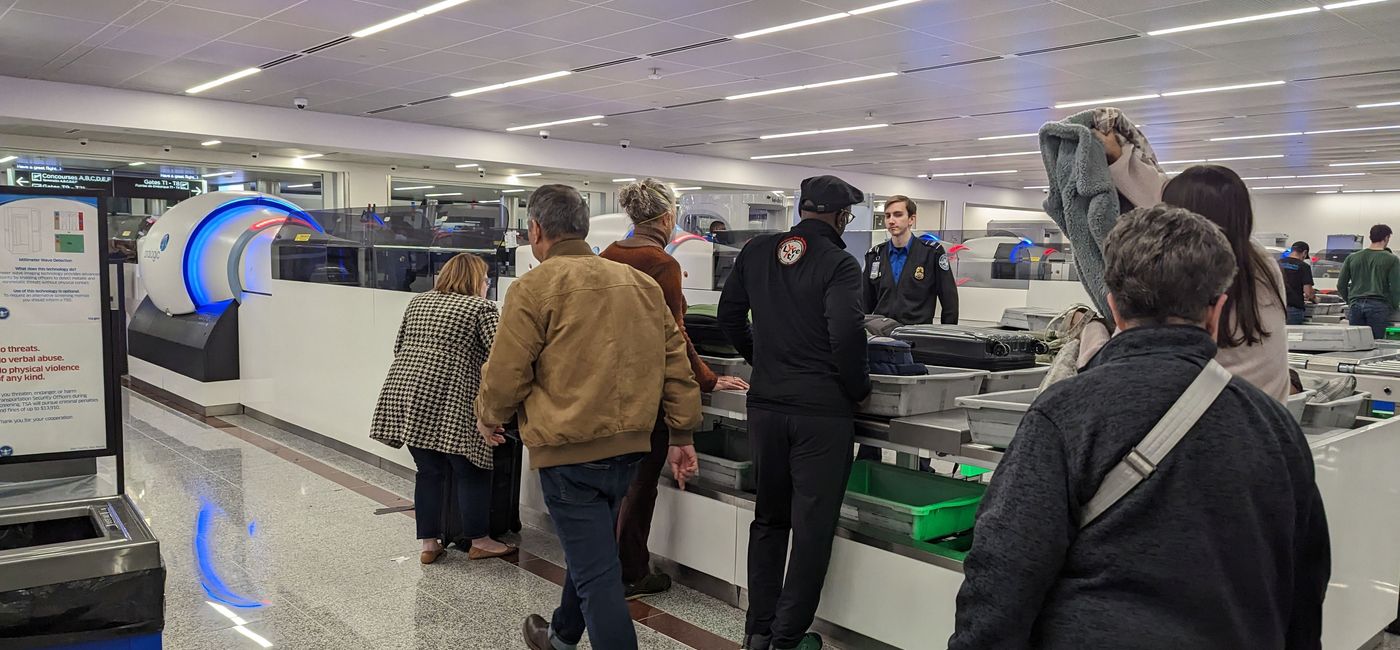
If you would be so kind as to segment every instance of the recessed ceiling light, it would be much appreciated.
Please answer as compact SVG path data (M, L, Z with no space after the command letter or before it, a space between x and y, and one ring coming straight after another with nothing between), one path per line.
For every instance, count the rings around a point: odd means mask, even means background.
M595 120L604 117L603 115L591 115L589 116L566 119L534 124L510 127L505 130L509 132L567 124Z
M526 191L523 189L510 189L506 190L502 190L501 192L502 194L509 193L520 193Z
M499 204L502 202L499 200L483 200L481 201L477 201L474 203L483 204Z
M1173 97L1208 93L1240 90L1284 85L1287 82L1280 80L1249 83L1223 86L1192 89L1167 92L1160 93L1162 97Z
M859 15L910 4L922 1L923 0L893 0L891 1L850 10L848 13L852 15Z
M1256 177L1247 177L1241 179L1243 180L1271 180L1332 177L1343 177L1366 176L1365 172L1353 172L1349 173L1340 173L1320 174L1298 175L1266 176Z
M224 172L209 173L201 175L201 178L210 178L224 176L232 176L238 173L235 171L228 171Z
M827 22L844 18L861 15L895 7L916 3L922 0L894 0L850 10L775 26L734 35L733 38L739 40Z
M312 159L322 157L326 154L322 153L313 153L311 154L307 154L296 156L295 155L295 159L302 160Z
M1240 136L1235 136L1211 138L1209 141L1213 142L1243 140L1282 137L1286 137L1303 135L1305 132L1286 132L1263 134Z
M805 131L784 133L759 136L762 140L834 133L883 128L891 125L884 123L874 124L846 127Z
M1159 165L1178 164L1214 163L1219 162L1250 160L1284 158L1284 154L1275 154L1273 155L1239 156L1235 157L1209 158L1191 159L1167 161L1159 161Z
M725 97L726 100L736 100L817 88L892 77L897 76L898 72L883 73L816 83L741 94Z
M480 164L470 163L465 164L458 164L454 166L459 169L464 168L471 168L478 167Z
M1162 96L1156 93L1147 94L1106 98L1068 102L1055 103L1054 108L1059 109L1093 105L1099 105L1118 104L1157 98Z
M1400 101L1393 101L1391 102L1374 103L1357 105L1356 108L1361 109L1374 108L1387 107L1400 106Z
M1305 135L1315 135L1386 130L1393 130L1400 129L1400 125L1386 125L1384 126L1359 127L1336 129L1268 134L1245 136L1239 136L1216 138L1212 138L1211 141L1223 141L1268 138Z
M1400 165L1400 160L1394 160L1390 161L1375 161L1359 162L1337 163L1329 164L1329 167L1341 167L1366 166Z
M302 183L304 184L286 185L283 187L286 189L291 189L306 188L313 187L315 183Z
M1324 5L1324 9L1329 10L1333 10L1365 5L1374 4L1389 1L1387 0L1351 0L1343 2L1335 3Z
M1019 138L1038 137L1039 133L1020 133L1022 134L1017 134L994 136L979 137L977 141L987 141Z
M432 189L436 187L433 185L423 185L419 186L394 187L394 191L407 191L427 189Z
M432 193L424 194L425 197L436 197L455 196L459 196L463 194L460 192L451 192L449 193Z
M4 163L12 161L17 159L17 156L11 155L0 158L0 163Z
M1235 18L1157 30L1146 32L1150 36L1158 36L1177 33L1232 25L1317 12L1322 10L1314 6L1270 13L1246 16Z
M210 140L208 141L200 142L201 146L213 146L218 145L223 143L219 140Z
M188 94L196 94L217 86L227 83L258 73L262 69L255 67L251 67L219 78L190 88L184 92Z
M1251 190L1266 190L1289 189L1308 189L1321 188L1342 187L1344 184L1317 184L1313 185L1294 185L1280 186L1254 187L1248 188Z
M1365 190L1344 190L1340 193L1381 193L1400 192L1400 189L1369 189ZM1325 192L1329 194L1333 192ZM1318 193L1324 193L1323 191Z
M638 179L634 178L615 178L610 182L619 183L627 183L634 182Z
M673 187L674 191L680 192L689 191L697 191L703 189L703 187L697 186L692 186L690 187Z
M1041 153L1038 149L1034 151L1012 152L992 154L970 155L932 158L927 159L932 162L958 160L1004 157L1018 156L1037 155Z
M531 172L529 173L522 173L513 174L511 175L517 178L534 177L542 176L542 172Z
M751 156L750 160L758 160L773 159L793 157L842 153L854 151L848 147L843 149L838 149L802 152L782 154L777 154L757 156Z
M951 173L928 174L920 175L919 178L930 178L955 177L1002 174L1018 173L1018 170L998 170L996 171L957 172Z
M461 97L499 90L523 85L556 78L571 75L571 71L565 70L491 85L455 92L450 94L451 97Z
M420 9L354 32L349 35L356 38L363 38L446 9L466 2L469 0L444 0Z
M1050 186L1027 186L1022 189L1029 190L1048 190Z
M141 166L148 164L145 162L132 162L127 165L132 167Z

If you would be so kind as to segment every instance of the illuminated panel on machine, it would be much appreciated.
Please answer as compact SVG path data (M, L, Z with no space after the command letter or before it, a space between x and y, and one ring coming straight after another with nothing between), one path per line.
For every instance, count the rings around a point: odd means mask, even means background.
M265 196L258 196L233 200L223 204L212 211L195 226L185 253L183 263L185 282L190 297L196 308L206 307L211 302L200 271L205 266L204 253L210 241L224 225L231 222L248 211L263 208L271 208L303 221L317 231L324 233L324 229L298 206L283 200Z

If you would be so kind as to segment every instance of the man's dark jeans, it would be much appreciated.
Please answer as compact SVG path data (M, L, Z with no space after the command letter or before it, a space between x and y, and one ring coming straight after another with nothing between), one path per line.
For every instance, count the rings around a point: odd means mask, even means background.
M1306 309L1293 307L1290 306L1285 308L1286 310L1286 325L1304 325L1307 316Z
M559 608L554 612L550 628L551 640L557 650L572 650L587 628L593 648L634 650L638 647L635 632L625 597L615 533L619 508L643 454L637 453L585 463L543 468L540 475L544 498L566 557L567 573Z
M1354 300L1350 305L1348 311L1349 324L1353 326L1366 326L1370 327L1376 340L1384 340L1386 328L1390 326L1392 309L1388 301L1380 299L1367 297Z

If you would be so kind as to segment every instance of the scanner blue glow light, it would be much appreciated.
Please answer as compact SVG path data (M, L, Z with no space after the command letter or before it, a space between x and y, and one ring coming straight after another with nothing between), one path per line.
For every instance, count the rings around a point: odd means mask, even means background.
M304 220L319 232L325 233L322 226L295 204L269 196L256 196L231 200L217 207L195 226L185 250L183 264L185 284L191 299L197 309L212 303L200 271L204 268L205 258L210 240L217 236L218 232L228 224L250 211L266 208Z
M1010 261L1017 264L1020 251L1024 250L1033 246L1034 245L1032 241L1023 237L1019 243L1014 246L1010 253Z
M207 500L202 499L196 522L196 529L194 539L194 551L200 578L201 587L212 600L228 606L243 609L252 609L267 606L266 602L256 600L233 592L218 573L215 567L214 556L210 538L214 516L223 512ZM249 536L253 534L254 526L249 524Z

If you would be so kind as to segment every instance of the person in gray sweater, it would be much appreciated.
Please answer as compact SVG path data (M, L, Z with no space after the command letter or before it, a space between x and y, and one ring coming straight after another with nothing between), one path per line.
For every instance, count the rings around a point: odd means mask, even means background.
M1106 344L1083 373L1049 387L1030 407L993 478L980 509L957 606L953 650L1017 648L1160 648L1165 649L1320 648L1323 599L1330 574L1329 533L1308 445L1301 430L1282 405L1247 382L1234 377L1149 477L1082 528L1079 519L1109 472L1135 447L1216 354L1215 331L1236 268L1231 248L1220 229L1193 212L1161 205L1132 211L1121 219L1105 241L1106 285L1119 334Z

